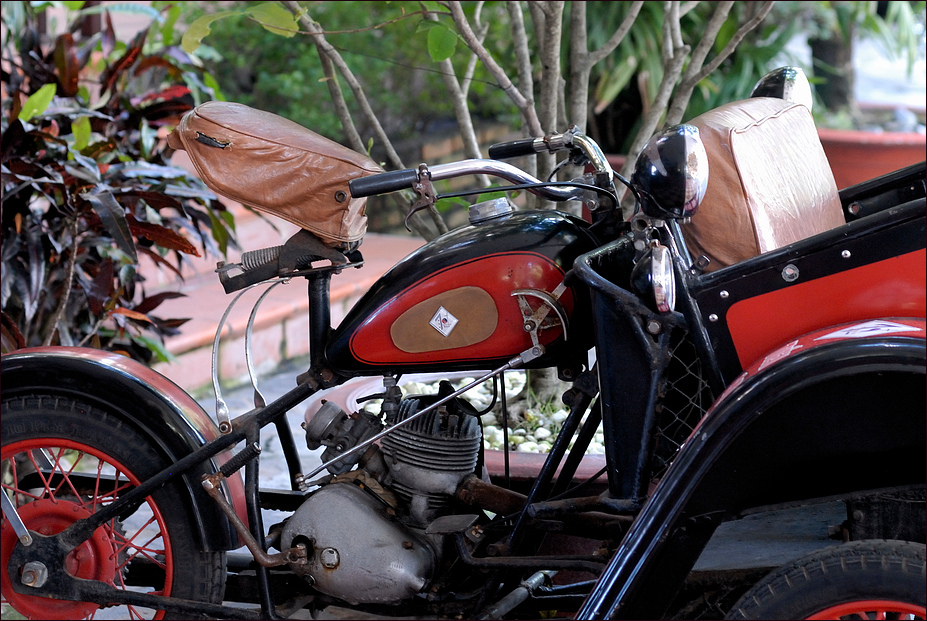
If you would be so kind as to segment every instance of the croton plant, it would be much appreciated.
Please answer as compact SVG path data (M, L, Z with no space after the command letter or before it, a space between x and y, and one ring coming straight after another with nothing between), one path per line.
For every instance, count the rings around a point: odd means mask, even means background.
M167 358L162 337L177 331L185 319L158 317L157 308L165 299L182 295L176 292L150 293L139 260L180 275L184 260L205 253L222 257L234 239L233 218L196 177L170 164L165 134L198 101L219 96L214 83L180 47L173 45L173 25L179 8L176 3L152 2L153 24L126 43L117 40L109 13L85 3L45 3L72 5L70 28L54 38L41 32L41 2L3 2L2 107L2 351L48 344L87 346L122 352L142 361ZM94 12L101 16L99 32L81 36L80 22Z

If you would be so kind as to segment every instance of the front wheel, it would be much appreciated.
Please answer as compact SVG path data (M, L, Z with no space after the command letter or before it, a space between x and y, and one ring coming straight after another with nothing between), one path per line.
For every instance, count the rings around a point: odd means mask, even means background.
M170 464L164 455L154 449L140 432L112 413L70 398L47 394L4 399L0 408L2 428L2 491L11 499L28 530L45 535L56 534L99 509ZM164 487L116 519L101 525L92 536L68 555L65 568L74 577L101 581L121 590L128 589L213 603L220 603L224 589L224 553L200 550L191 521L179 496L181 483ZM99 608L97 604L44 598L13 592L12 581L22 577L10 575L7 567L18 538L5 519L0 530L2 549L0 556L0 585L3 602L31 619L93 619ZM161 611L144 610L134 605L107 612L107 618L170 618Z
M879 540L853 542L821 550L774 571L758 583L737 602L728 615L730 619L927 619L927 587L925 583L925 546L917 543Z

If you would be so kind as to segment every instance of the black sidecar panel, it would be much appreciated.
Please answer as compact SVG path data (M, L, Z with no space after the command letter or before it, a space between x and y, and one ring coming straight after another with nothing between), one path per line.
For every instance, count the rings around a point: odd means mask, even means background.
M695 278L691 290L714 351L725 383L729 383L745 368L768 353L810 331L859 320L893 317L924 317L927 304L925 289L925 198L919 198L721 270Z

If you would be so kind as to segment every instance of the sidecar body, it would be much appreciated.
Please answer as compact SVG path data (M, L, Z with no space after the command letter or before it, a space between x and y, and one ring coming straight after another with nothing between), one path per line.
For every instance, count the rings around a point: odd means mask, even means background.
M816 185L813 151L798 149L812 164L780 166L775 159L797 153L795 141L783 140L781 131L766 131L761 149L752 162L738 169L714 195L736 196L741 212L729 216L754 234L742 247L717 253L712 269L706 269L704 238L693 236L685 223L673 223L689 245L690 261L677 264L677 283L682 283L678 307L686 319L686 341L697 351L689 365L704 382L688 390L687 403L674 411L695 410L682 434L662 418L678 386L655 380L648 395L621 384L602 382L602 397L615 411L603 414L607 443L619 468L609 481L611 495L631 501L645 497L643 508L577 618L659 618L665 614L720 524L764 511L841 500L851 503L901 490L923 495L925 480L927 329L925 322L925 166L924 162L844 190ZM599 355L600 376L638 375L661 366L660 336L644 333L627 316L614 290L590 278L597 329L603 341L644 344ZM774 182L787 203L764 214L751 199L751 186ZM848 538L921 539L923 530L854 530L848 523ZM665 474L656 470L661 444L671 439L681 446ZM758 126L789 107L782 103L746 122ZM727 157L736 159L737 153L733 130L719 143ZM600 251L586 263L608 276L606 251ZM654 440L644 448L623 440L632 430ZM711 171L724 179L723 165L712 160ZM626 416L627 412L654 412L648 416ZM610 250L619 256L620 240ZM676 338L667 353L675 356ZM702 205L709 206L711 186Z

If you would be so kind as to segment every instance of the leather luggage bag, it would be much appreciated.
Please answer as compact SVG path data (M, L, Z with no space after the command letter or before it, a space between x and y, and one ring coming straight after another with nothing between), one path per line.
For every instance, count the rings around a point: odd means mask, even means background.
M366 232L367 220L365 213L366 199L355 199L350 196L348 180L382 171L372 160L278 115L234 103L212 101L200 105L185 114L177 128L168 137L168 143L173 148L187 151L200 177L209 188L221 195L263 212L278 216L316 235L328 246L343 249L356 245Z

